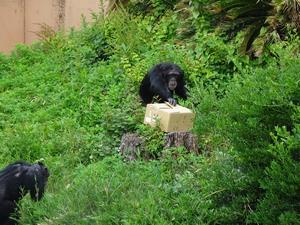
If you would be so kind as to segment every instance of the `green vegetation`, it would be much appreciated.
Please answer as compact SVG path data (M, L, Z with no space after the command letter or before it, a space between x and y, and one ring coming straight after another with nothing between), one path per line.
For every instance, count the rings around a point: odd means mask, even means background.
M1 167L18 159L31 161L44 160L51 173L45 197L41 202L32 203L27 195L20 203L20 224L140 224L252 224L281 225L300 224L300 75L299 40L294 29L287 30L285 41L268 43L268 51L263 51L258 59L250 60L248 56L240 54L240 47L247 32L243 29L233 38L229 40L214 30L215 15L209 14L208 0L191 1L131 0L127 8L117 10L106 17L96 15L92 24L83 23L81 29L67 34L55 34L46 30L40 35L44 39L30 46L17 46L10 56L0 55L0 157ZM188 154L184 148L163 149L163 133L142 124L145 109L139 103L138 86L146 71L153 65L162 61L171 61L180 65L185 70L190 99L178 103L193 109L196 113L193 133L198 136L201 155ZM141 159L134 162L126 162L117 154L122 134L133 131L144 137L146 149L158 159L149 161ZM269 1L259 1L259 5Z

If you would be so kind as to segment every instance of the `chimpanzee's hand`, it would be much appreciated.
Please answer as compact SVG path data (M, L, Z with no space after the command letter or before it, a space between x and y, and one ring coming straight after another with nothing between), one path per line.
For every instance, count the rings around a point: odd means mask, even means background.
M168 98L168 101L171 105L176 106L176 100L172 98Z

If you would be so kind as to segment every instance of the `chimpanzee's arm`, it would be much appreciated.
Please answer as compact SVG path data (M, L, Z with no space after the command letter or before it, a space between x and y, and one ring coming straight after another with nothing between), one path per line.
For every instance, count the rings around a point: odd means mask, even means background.
M143 79L140 85L139 92L139 94L144 104L146 104L151 103L154 95L150 88L151 87L149 75L147 74Z

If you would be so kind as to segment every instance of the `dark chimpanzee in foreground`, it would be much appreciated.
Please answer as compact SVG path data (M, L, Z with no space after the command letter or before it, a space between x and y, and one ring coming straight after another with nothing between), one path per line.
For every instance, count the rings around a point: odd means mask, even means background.
M143 103L147 104L152 102L154 96L158 96L162 102L166 101L173 105L176 105L176 101L173 97L173 91L180 97L187 100L187 95L185 87L184 74L182 70L178 65L171 63L161 63L154 66L145 76L141 83L139 93Z
M31 197L34 201L40 200L43 196L45 188L49 175L48 169L42 163L30 164L26 162L22 161L18 161L9 165L0 172L0 225L13 225L18 223L9 217L17 212L17 205L19 200L25 195L29 192Z

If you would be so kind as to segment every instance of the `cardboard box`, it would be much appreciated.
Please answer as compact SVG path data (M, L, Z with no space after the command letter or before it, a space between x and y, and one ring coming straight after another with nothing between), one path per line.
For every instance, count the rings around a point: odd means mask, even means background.
M169 132L182 132L189 131L193 126L193 122L195 115L190 109L181 106L177 104L176 106L171 106L167 104L163 103L156 103L154 104L148 104L146 108L146 111L144 119L144 124L148 124L153 127L157 126L158 125L161 129L162 131Z

